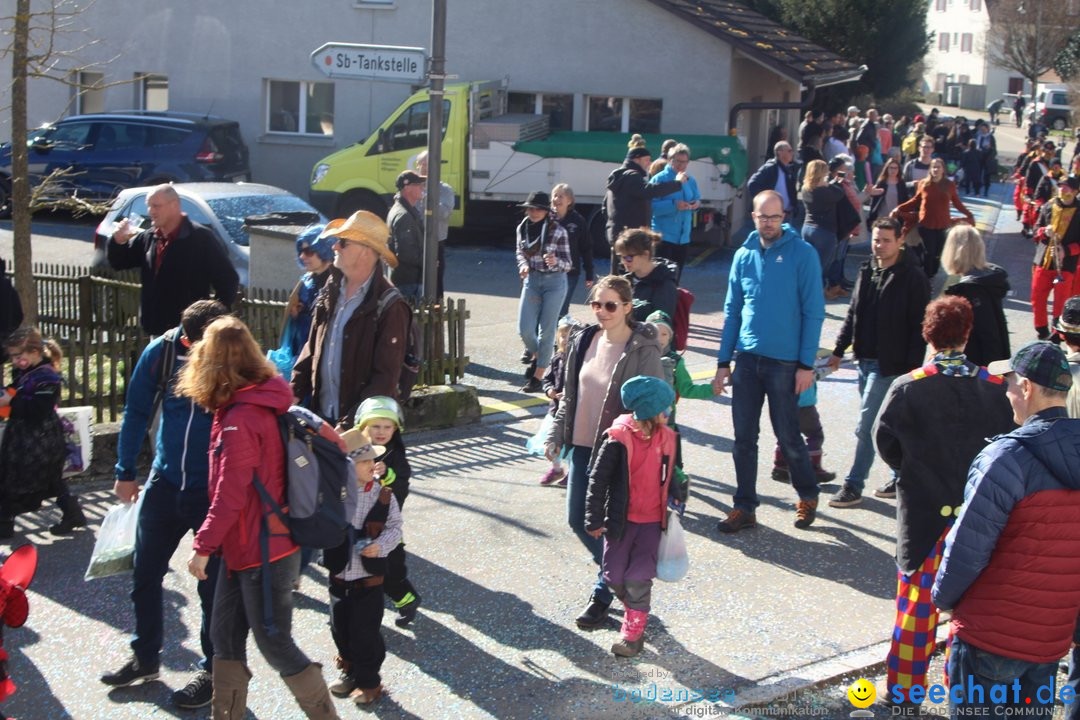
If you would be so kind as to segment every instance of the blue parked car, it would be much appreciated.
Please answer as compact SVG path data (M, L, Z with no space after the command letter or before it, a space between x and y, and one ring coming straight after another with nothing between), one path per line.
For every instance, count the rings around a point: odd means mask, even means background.
M28 135L30 183L35 187L56 168L70 168L73 172L44 189L43 201L74 196L95 200L109 200L126 188L170 182L208 181L250 181L247 148L242 139L237 122L217 117L173 112L133 111L73 116L32 131ZM10 213L11 147L6 143L0 147L0 217Z

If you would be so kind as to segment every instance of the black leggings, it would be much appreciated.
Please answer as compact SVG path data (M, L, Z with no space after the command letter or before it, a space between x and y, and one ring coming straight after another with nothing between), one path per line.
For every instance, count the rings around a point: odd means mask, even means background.
M947 229L933 229L919 226L918 231L923 243L924 252L923 257L924 272L929 279L933 279L939 270L941 256L945 242Z

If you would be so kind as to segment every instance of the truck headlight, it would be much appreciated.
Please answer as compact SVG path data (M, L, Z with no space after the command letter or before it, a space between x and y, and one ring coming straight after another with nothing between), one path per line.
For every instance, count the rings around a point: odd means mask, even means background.
M330 165L325 163L320 163L313 170L311 181L311 185L317 185L323 179L330 168Z

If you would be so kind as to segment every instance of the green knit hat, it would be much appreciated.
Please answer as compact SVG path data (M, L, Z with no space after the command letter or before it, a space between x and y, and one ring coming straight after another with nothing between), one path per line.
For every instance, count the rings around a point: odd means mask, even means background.
M393 398L386 396L374 396L363 401L355 413L354 422L355 427L361 429L369 422L375 419L386 419L395 423L398 429L403 431L404 426L403 414L399 405Z
M661 310L656 310L646 317L646 321L655 325L664 324L672 333L674 329L672 321L669 315L665 312Z

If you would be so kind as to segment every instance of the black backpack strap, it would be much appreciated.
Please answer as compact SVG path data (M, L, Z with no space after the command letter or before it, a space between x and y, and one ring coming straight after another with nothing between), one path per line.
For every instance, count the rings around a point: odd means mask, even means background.
M390 287L382 293L378 302L376 314L376 321L381 320L387 309L395 302L399 300L406 300L398 288L394 287Z
M163 401L166 390L175 368L175 364L178 351L177 346L181 332L181 328L172 328L163 335L162 354L158 367L157 387L153 403L152 417L156 414Z
M255 489L267 511L260 515L260 544L262 579L263 611L263 624L268 636L273 637L279 632L273 616L272 593L270 578L270 558L269 542L271 535L267 518L269 513L274 513L282 523L287 524L287 520L281 507L269 494L265 487L258 478L258 474L254 474L252 482Z

